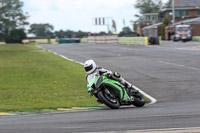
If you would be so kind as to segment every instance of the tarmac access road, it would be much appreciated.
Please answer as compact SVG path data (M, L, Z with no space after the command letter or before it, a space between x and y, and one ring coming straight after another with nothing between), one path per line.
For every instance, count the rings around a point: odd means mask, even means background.
M145 131L149 130L180 129L196 128L200 127L200 58L200 43L186 42L188 43L178 43L164 42L164 44L160 46L147 46L129 45L107 44L73 44L51 45L39 45L42 47L79 62L83 62L88 59L93 59L101 66L107 69L119 72L127 80L143 90L143 91L157 99L157 103L140 108L128 107L123 107L117 110L112 110L108 108L95 110L72 112L52 113L33 115L5 116L1 116L0 121L0 132L5 133L54 133L93 132L105 132L114 131L131 132L137 130Z

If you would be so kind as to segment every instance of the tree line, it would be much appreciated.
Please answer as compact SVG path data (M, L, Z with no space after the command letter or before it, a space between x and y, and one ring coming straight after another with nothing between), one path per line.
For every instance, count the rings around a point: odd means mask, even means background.
M29 28L28 33L34 35L30 38L38 38L36 39L45 38L80 38L87 37L89 33L90 32L76 31L68 30L64 30L54 31L54 26L50 24L46 23L47 24L31 24L30 26L30 30Z
M81 31L64 30L54 31L54 26L50 24L46 23L47 24L30 24L28 23L27 19L29 18L28 13L23 12L22 8L24 5L22 4L24 3L19 0L0 0L0 41L4 41L7 43L21 43L23 39L27 38L27 33L32 35L31 39L32 38L78 38L87 37L87 36L92 33ZM139 9L140 14L135 15L138 17L138 21L139 23L142 18L142 14L152 12L160 12L161 10L162 4L161 0L156 0L158 1L157 3L152 0L137 0L135 6L138 10ZM128 27L124 27L118 36L135 36L138 35L134 32ZM97 34L100 35L106 35L110 33L101 32ZM29 26L28 25L31 27L26 31L25 27Z

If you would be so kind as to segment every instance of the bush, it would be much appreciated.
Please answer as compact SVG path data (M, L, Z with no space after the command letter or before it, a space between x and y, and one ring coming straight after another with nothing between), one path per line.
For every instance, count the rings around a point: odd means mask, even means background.
M25 34L24 29L15 29L11 31L10 34L5 37L5 42L8 43L22 43L22 40L26 38L26 32Z

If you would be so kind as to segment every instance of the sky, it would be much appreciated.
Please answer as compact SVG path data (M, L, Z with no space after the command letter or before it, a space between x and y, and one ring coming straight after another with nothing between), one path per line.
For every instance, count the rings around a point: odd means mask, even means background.
M54 26L54 30L71 30L78 31L78 30L97 33L101 31L103 31L107 32L108 28L109 27L105 25L103 26L96 26L94 23L95 19L93 18L107 17L110 22L110 26L112 18L116 23L117 31L120 32L124 26L128 26L132 29L131 21L137 20L136 19L134 15L138 13L138 10L137 10L133 7L137 0L21 0L24 4L23 11L28 13L29 17L28 20L30 24L37 23L48 23ZM161 1L165 2L168 0L163 0Z

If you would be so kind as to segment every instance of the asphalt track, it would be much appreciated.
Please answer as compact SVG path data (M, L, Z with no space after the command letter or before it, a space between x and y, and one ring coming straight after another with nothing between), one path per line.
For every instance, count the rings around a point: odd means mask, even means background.
M120 72L123 77L150 95L157 99L157 103L152 105L147 105L143 108L125 107L117 110L103 109L74 112L51 113L35 115L3 116L0 119L0 132L5 133L36 133L52 133L93 132L121 131L154 129L181 128L200 127L200 58L200 43L173 43L169 42L161 46L143 46L129 45L107 44L74 44L52 45L41 45L41 47L45 48L67 57L76 61L83 62L88 59L94 59L99 65L111 70Z

